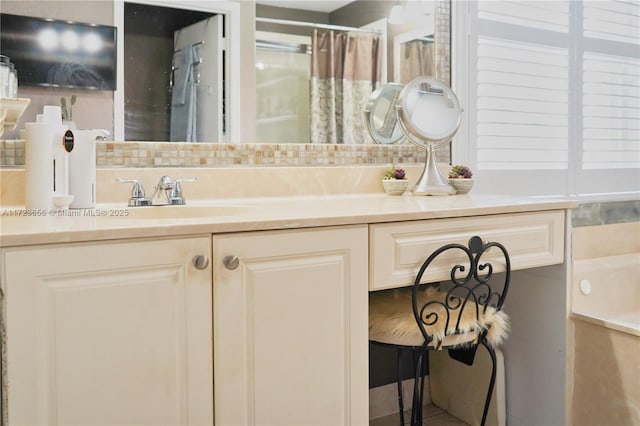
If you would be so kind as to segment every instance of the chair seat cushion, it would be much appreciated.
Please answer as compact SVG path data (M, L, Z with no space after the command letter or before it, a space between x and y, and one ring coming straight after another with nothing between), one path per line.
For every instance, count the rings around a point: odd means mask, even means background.
M446 317L447 293L430 286L419 292L419 307L431 301L436 302L429 305L429 310L424 312L423 319L429 313L435 313L429 319L438 319L431 325L425 325L425 330L433 339L428 346L435 348L452 347L470 345L475 343L482 332L487 331L486 339L487 343L495 347L501 344L508 334L509 328L508 316L502 311L489 305L485 311L483 306L477 306L472 300L465 305L459 305L457 309L449 309L449 320L447 325ZM389 291L371 292L369 298L369 340L381 343L406 346L422 346L425 340L418 326L413 313L412 295L413 287L408 287ZM458 318L461 314L458 328ZM455 306L456 302L449 305Z

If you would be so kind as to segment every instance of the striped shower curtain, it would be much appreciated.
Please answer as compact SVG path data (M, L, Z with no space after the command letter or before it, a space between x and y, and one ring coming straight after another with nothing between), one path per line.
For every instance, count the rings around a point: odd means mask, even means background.
M434 52L435 46L433 41L427 41L418 39L406 42L401 44L399 71L399 76L395 76L395 80L400 83L406 84L417 77L424 76L435 76L435 67Z
M314 30L312 40L311 98L311 127L310 138L312 143L361 144L373 143L363 123L362 113L370 95L379 86L382 65L380 37L372 34L360 34Z

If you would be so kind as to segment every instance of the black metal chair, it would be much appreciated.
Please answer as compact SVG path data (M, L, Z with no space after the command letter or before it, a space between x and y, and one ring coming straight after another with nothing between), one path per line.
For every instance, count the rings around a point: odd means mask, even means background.
M447 244L434 251L424 262L417 273L413 286L393 290L370 293L369 308L369 340L374 343L398 348L398 397L401 426L404 425L404 406L402 394L401 360L402 350L409 348L414 351L414 384L411 426L422 425L423 416L424 376L428 361L428 351L448 349L450 357L468 365L473 365L476 351L479 345L485 346L491 358L492 370L484 405L481 424L485 426L496 379L496 355L494 349L505 339L509 329L508 317L502 310L509 286L511 267L509 255L504 246L495 242L483 243L480 237L474 236L469 241L467 246L460 244ZM423 283L423 276L433 262L444 253L448 254L443 258L463 259L451 266L450 281L434 283ZM498 264L504 268L504 274L498 283L491 283ZM483 261L483 255L492 259Z

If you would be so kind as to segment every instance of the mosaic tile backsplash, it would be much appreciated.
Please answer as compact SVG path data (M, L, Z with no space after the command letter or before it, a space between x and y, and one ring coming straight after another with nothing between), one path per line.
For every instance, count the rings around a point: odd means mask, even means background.
M425 159L425 149L408 144L395 146L376 145L292 144L221 144L199 143L136 142L98 142L97 147L97 167L210 167L233 166L314 166L384 164L408 164L423 163ZM23 166L25 161L25 141L4 140L0 142L0 166ZM449 146L445 145L436 151L438 162L449 162Z

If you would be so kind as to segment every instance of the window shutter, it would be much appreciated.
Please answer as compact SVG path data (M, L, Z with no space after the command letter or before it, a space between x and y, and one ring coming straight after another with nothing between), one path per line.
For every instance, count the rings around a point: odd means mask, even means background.
M592 38L616 41L627 43L637 44L640 39L640 27L639 23L640 9L640 3L637 1L587 1L583 3L583 22L584 36Z
M493 193L509 193L577 195L626 194L640 192L640 2L636 0L534 1L511 0L468 2L470 20L467 88L465 92L468 98L467 130L469 163L479 171L475 174L477 190ZM464 147L458 151L464 155Z
M484 20L491 20L491 21L532 28L568 33L568 26L569 4L567 1L541 1L478 1L478 18Z
M542 46L522 42L502 40L480 36L478 40L477 87L477 169L567 169L568 159L568 49Z
M585 52L583 58L583 103L582 107L583 127L583 147L582 168L587 169L640 168L640 61L636 58L628 58L595 53Z

